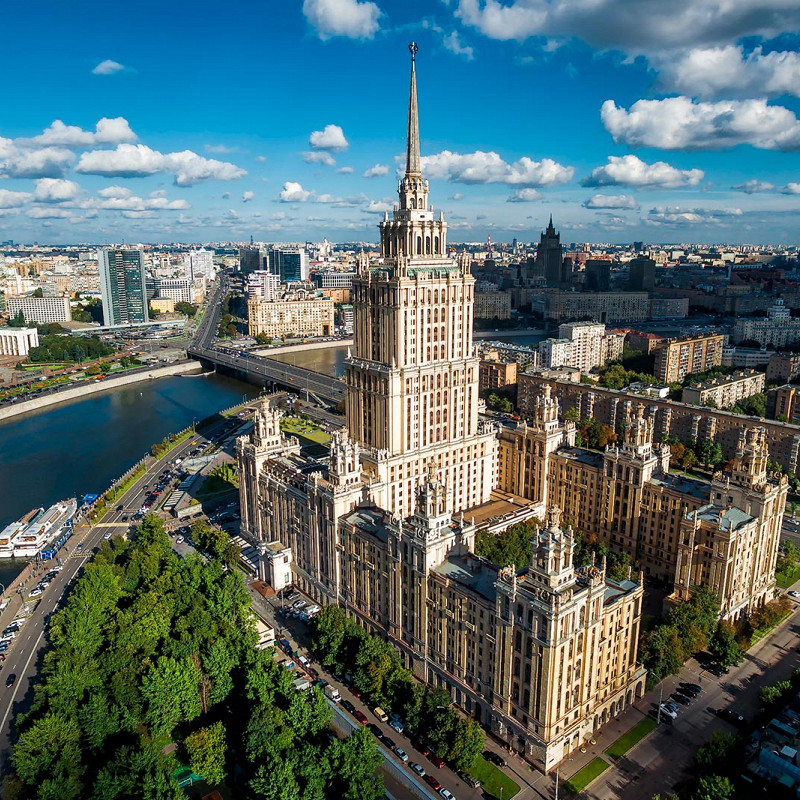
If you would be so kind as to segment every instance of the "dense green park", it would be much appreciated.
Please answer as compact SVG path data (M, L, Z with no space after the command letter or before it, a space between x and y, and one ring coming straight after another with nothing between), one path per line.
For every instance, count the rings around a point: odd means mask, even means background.
M172 550L162 522L153 515L145 518L130 543L120 537L104 543L50 623L50 643L30 711L16 715L15 725L18 739L1 795L8 800L78 800L176 800L187 797L172 775L185 766L228 797L280 800L322 800L328 796L354 800L378 800L384 794L375 770L380 761L372 735L363 727L342 741L329 730L331 712L319 690L296 692L291 671L276 665L270 650L258 650L248 594L240 574L216 558L205 564L197 555L182 560Z

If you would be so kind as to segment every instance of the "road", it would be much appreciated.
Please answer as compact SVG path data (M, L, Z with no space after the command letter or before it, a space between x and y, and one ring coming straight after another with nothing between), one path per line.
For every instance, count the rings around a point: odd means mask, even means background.
M126 531L129 525L120 518L130 515L141 507L147 492L145 487L155 483L170 461L181 458L199 442L213 440L228 420L223 420L188 439L150 465L147 470L126 493L117 499L115 508L121 504L122 511L110 510L102 522L92 527L85 524L77 524L74 534L59 554L64 569L57 574L33 610L28 620L8 651L0 673L0 772L7 761L13 740L13 716L15 712L28 707L32 699L32 683L40 670L44 654L48 646L45 631L50 615L64 603L66 590L80 573L87 560L92 556L107 533L114 535ZM18 676L13 688L4 688L5 679L12 673ZM8 625L14 615L7 612L0 616L0 626ZM26 592L33 588L35 581L26 586ZM77 548L82 541L82 549Z
M795 603L795 611L776 631L748 651L743 662L720 679L702 669L694 659L687 662L681 674L670 678L607 726L586 754L580 756L581 765L600 755L620 735L641 719L658 699L662 686L664 700L682 682L701 683L704 692L689 706L680 708L678 719L671 725L662 725L588 787L582 796L594 800L641 800L659 793L667 793L686 776L697 748L711 738L715 730L734 732L732 726L715 715L712 709L728 707L750 720L758 711L760 688L789 677L794 669L800 666L800 654L797 649L800 631L800 610ZM573 774L577 765L567 763L562 769L562 775Z
M343 699L349 700L359 710L365 713L371 726L378 729L392 740L409 755L409 763L415 762L423 766L426 772L433 775L460 800L481 800L483 796L482 789L471 789L450 767L437 768L412 742L406 733L401 735L376 718L369 707L353 694L348 687L317 663L312 663L319 676L338 688ZM520 759L509 755L501 745L487 735L485 747L506 759L509 765L502 770L521 787L514 800L549 800L553 795L554 778L535 771ZM288 638L294 649L308 654L310 641L305 624L298 620L284 617L278 611L280 601L275 598L267 600L250 585L253 608L267 623L273 625L280 638ZM424 781L419 781L411 770L382 744L377 742L388 768L387 771L393 783L398 772L416 782L417 788L414 796L423 798L438 797ZM340 706L339 710L354 728L358 723ZM393 794L394 785L387 782L387 786Z

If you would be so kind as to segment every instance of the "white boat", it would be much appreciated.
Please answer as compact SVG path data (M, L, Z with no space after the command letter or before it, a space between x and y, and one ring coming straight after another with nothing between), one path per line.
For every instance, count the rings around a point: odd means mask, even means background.
M16 536L44 514L44 508L37 508L29 512L18 520L6 526L0 533L0 558L12 558L14 555L14 546L13 541Z
M53 504L47 511L37 513L31 521L30 517L22 528L13 533L6 545L7 550L10 546L12 556L20 558L33 558L50 544L57 540L66 526L71 523L77 507L75 498ZM0 534L0 557L9 557L3 553L2 534Z

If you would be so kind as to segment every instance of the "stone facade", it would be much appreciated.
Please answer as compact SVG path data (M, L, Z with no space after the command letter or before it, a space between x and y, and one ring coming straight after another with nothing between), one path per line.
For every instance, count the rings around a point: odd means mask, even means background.
M765 385L765 373L754 370L747 370L702 382L694 386L684 388L682 392L682 402L701 405L710 405L720 408L727 408L746 398L764 391Z
M664 383L682 382L687 375L703 372L721 364L724 339L723 335L707 335L709 336L689 337L669 341L654 350L655 357L654 374L657 379Z
M552 769L644 691L645 672L636 661L642 590L641 580L611 581L600 564L576 570L572 559L574 541L557 508L548 509L546 526L534 529L532 563L500 569L473 554L480 505L496 501L498 436L496 426L478 420L478 361L472 347L473 283L464 255L455 263L444 256L446 223L428 210L427 184L420 175L415 72L412 66L407 167L393 221L381 223L382 260L373 265L361 254L353 284L355 331L353 351L347 358L347 428L332 435L329 457L315 460L302 456L298 442L280 432L280 413L265 400L256 411L253 434L237 439L242 535L266 549L276 541L291 550L293 581L319 603L339 603L364 627L389 639L418 678L447 690L455 703L541 770ZM522 518L530 518L530 504L516 504Z

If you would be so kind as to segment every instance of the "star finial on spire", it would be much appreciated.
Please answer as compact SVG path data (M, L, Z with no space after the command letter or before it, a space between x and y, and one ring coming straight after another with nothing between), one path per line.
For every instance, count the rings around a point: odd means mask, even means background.
M415 60L415 56L418 51L418 47L415 41L409 42L408 48L411 53L412 61Z

